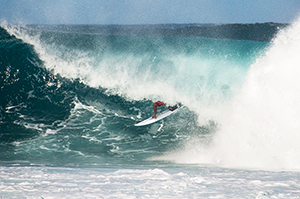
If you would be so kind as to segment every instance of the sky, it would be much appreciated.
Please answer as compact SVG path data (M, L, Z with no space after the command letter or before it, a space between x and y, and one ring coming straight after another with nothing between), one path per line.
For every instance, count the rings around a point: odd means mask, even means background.
M6 21L10 23L37 24L164 24L175 23L179 24L186 23L213 23L217 24L232 23L262 23L267 22L290 23L297 19L300 15L300 0L0 0L0 21Z

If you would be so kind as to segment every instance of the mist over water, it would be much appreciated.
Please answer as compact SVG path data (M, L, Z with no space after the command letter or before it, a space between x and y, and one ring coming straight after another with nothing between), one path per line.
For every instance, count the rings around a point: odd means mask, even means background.
M174 160L179 163L212 164L227 167L258 169L285 170L299 170L300 166L299 153L300 149L299 144L300 136L299 132L300 128L300 103L299 105L300 95L299 91L300 59L299 55L300 45L300 23L299 20L279 33L273 40L263 56L258 57L255 62L250 67L242 87L225 107L217 113L221 115L218 121L218 128L209 145L203 145L201 141L188 141L180 152L171 153L163 158Z
M226 143L237 134L241 134L239 139L235 143L240 143L235 147L224 145L230 149L228 154L232 154L230 159L240 157L236 160L231 162L239 162L244 166L280 169L299 169L299 143L298 145L300 125L299 123L300 115L300 110L299 99L300 99L298 78L300 73L299 67L300 59L297 52L300 50L300 42L298 34L300 30L299 21L296 21L292 26L278 34L265 56L257 60L255 64L251 66L247 76L246 81L241 91L233 103L236 108L232 117L234 122L224 121L235 125L224 126L224 130L220 129L225 133L215 140L217 144L223 136L228 137ZM225 144L222 140L219 146ZM223 161L228 163L228 160Z

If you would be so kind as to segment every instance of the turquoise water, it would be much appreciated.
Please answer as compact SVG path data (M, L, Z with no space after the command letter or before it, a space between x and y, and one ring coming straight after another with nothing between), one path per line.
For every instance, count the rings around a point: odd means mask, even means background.
M298 82L298 23L294 24L280 31L273 40L258 41L254 37L247 40L238 40L227 35L221 38L214 37L180 36L182 25L166 26L165 34L158 34L164 30L152 31L159 27L139 26L116 32L115 26L17 26L3 22L0 29L1 69L1 114L0 161L3 179L0 185L5 191L1 194L5 197L11 193L16 197L23 195L29 197L65 197L77 193L76 197L126 197L139 198L159 197L166 198L220 197L281 197L297 197L297 178L300 165L298 158L299 148L297 143L299 127ZM169 117L152 125L138 128L133 125L154 114L150 100L161 100L170 105L180 103L184 106ZM236 190L222 188L225 184L235 186ZM264 24L265 34L270 34L268 24ZM238 32L240 26L234 26L233 32ZM50 190L60 188L56 193ZM83 185L87 180L90 186ZM36 186L32 184L35 178Z

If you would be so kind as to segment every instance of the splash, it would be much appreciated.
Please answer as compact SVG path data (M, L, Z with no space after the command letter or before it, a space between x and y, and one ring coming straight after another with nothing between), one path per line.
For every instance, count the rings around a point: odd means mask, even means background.
M248 76L239 96L238 95L233 103L234 108L229 120L222 121L222 126L220 132L216 138L215 143L217 151L223 150L222 158L219 158L222 164L262 168L281 169L300 169L299 153L300 149L298 142L300 138L300 125L299 121L300 117L300 106L299 102L300 98L300 86L299 82L300 68L299 69L300 60L298 53L300 49L300 39L299 35L300 29L300 22L299 20L290 27L278 34L265 57L258 59L256 63L250 69Z
M219 121L219 130L215 135L212 142L208 145L204 145L203 139L201 140L186 143L185 148L180 152L167 155L163 158L182 163L211 164L220 166L229 167L260 169L291 170L300 170L300 147L299 143L300 137L300 91L300 85L299 81L300 73L300 58L299 54L300 50L300 18L295 23L283 30L275 37L265 55L257 59L250 69L245 82L240 92L232 101L230 107L226 107L227 111L219 114L225 115Z

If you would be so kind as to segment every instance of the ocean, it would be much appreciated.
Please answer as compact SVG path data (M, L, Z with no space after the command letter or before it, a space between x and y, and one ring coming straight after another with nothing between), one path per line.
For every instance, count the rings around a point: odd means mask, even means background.
M300 19L290 24L265 23L261 24L171 24L149 25L18 25L1 22L0 30L0 198L300 198L300 91L299 77L300 73ZM151 101L161 100L169 105L182 104L177 112L161 121L148 126L136 127L135 124L153 115L153 106ZM159 107L158 113L167 108Z

